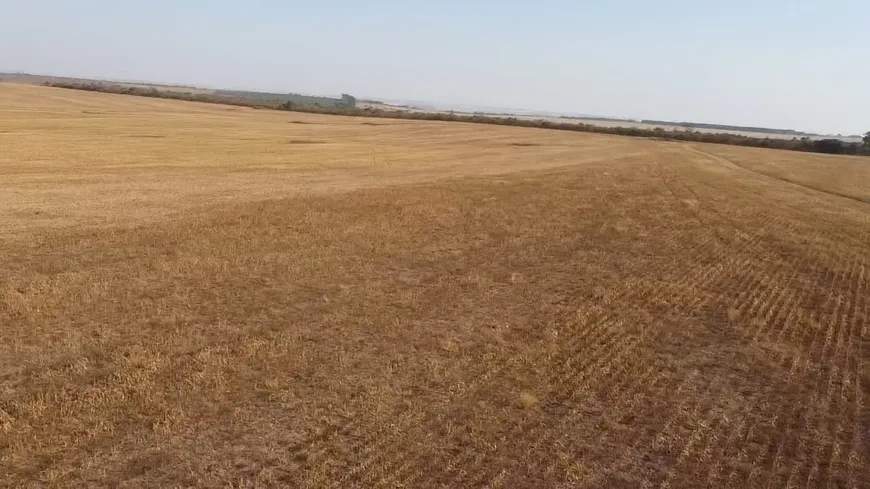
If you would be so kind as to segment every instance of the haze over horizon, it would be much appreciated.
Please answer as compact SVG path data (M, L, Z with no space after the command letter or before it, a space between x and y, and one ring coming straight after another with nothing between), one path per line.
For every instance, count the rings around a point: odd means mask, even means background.
M767 127L830 134L858 134L870 130L870 65L863 63L870 40L870 4L854 0L767 2L763 5L744 0L711 6L685 0L650 3L637 0L617 0L603 4L549 0L534 3L481 1L474 5L449 0L433 5L411 5L393 0L374 1L364 6L345 0L318 3L260 1L251 3L190 1L182 5L166 0L124 2L37 0L30 2L5 2L0 20L0 71L319 94L345 93L396 100L419 100L441 105L511 108L551 112Z

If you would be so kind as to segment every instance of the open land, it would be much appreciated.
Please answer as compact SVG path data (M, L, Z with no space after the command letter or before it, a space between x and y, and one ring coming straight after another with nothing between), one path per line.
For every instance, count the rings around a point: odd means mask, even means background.
M499 126L313 115L7 84L0 85L0 487L865 487L870 477L870 166L866 159Z
M356 108L389 114L413 114L468 117L480 115L502 119L510 118L526 122L594 126L602 128L622 128L649 131L657 130L672 131L690 131L702 134L727 134L757 139L776 139L789 140L801 138L817 141L834 138L849 144L862 144L862 135L826 135L784 130L728 126L724 125L644 120L635 120L620 118L537 114L527 110L508 112L490 108L484 109L464 106L457 111L412 105L399 105L375 101L360 101L355 104ZM297 110L316 105L327 107L338 105L346 108L343 99L295 94L286 94L251 91L225 90L184 85L102 80L19 73L0 73L0 81L22 84L66 84L72 86L86 87L96 85L103 85L110 91L114 88L136 88L153 89L162 92L181 92L187 95L209 95L252 103L291 102L297 104Z

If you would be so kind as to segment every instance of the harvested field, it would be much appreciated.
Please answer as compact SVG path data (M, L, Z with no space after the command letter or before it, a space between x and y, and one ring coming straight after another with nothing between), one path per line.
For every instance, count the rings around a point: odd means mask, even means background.
M508 127L396 120L372 125L363 119L264 111L0 83L0 487L866 487L870 473L870 160Z

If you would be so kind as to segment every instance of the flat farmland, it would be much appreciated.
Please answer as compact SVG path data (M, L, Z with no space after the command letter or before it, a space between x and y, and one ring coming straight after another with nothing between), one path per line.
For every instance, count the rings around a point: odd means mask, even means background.
M486 125L322 116L0 84L0 487L808 487L867 488L870 462L870 160Z

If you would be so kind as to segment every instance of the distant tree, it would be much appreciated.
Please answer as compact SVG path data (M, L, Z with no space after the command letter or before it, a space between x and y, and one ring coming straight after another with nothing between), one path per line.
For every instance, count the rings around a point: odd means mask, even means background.
M356 107L357 102L356 98L348 94L342 94L341 96L342 104L346 106L351 108Z
M863 137L863 143L866 148L870 149L870 131L868 131Z
M815 141L814 145L817 152L833 154L842 154L844 145L843 142L838 139L823 139L818 141Z

